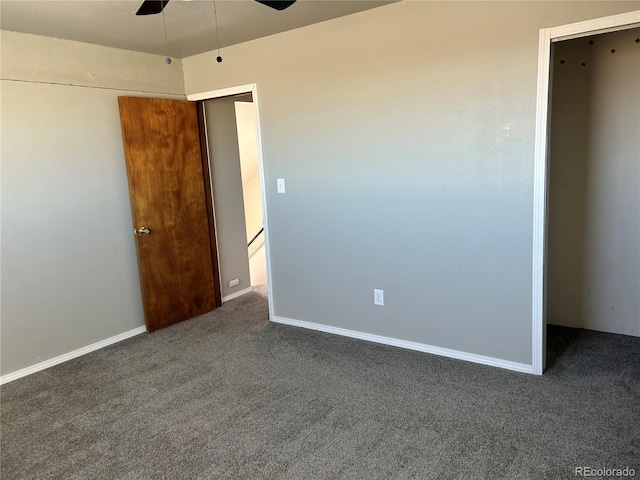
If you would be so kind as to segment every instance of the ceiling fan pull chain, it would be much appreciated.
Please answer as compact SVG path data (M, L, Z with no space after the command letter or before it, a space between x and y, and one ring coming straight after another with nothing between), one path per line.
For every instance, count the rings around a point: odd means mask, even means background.
M218 31L218 20L217 15L216 0L213 0L214 10L215 26L217 49L218 54L216 59L218 63L222 63L222 58L220 54L219 29Z
M168 66L172 61L169 55L168 48L168 41L166 25L165 13L164 11L165 1L163 0L161 1L162 11L162 16L164 32L165 44L165 51L166 55L165 62Z

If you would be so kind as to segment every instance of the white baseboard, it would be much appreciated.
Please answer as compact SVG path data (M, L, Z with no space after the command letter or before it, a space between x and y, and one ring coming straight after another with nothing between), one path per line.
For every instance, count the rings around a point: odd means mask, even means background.
M320 331L352 338L408 349L476 363L524 373L533 373L532 365L525 364L469 353L435 346L366 333L335 327L304 321L275 316L270 321L278 323Z
M142 326L114 336L56 357L16 371L11 373L0 376L0 385L4 384L31 374L48 368L94 351L98 350L107 346L146 332L146 327Z
M247 288L229 295L222 298L222 302L224 303L234 299L251 292L253 288L249 287Z

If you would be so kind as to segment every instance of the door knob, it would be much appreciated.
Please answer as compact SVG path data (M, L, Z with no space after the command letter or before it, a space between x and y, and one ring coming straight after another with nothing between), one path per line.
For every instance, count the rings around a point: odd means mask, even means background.
M150 231L148 228L143 226L144 227L141 227L136 230L135 231L135 235L140 236L150 235Z

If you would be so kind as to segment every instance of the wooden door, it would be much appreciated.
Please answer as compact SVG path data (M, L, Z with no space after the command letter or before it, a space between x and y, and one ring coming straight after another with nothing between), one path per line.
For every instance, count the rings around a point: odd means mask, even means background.
M177 100L131 97L119 97L119 106L140 277L147 330L151 332L210 311L221 305L221 299L209 178L209 170L204 139L203 116L196 103Z

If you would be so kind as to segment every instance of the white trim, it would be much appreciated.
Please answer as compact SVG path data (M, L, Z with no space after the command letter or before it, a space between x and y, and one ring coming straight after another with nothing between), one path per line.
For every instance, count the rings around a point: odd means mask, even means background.
M602 34L609 33L640 27L640 23L635 23L631 24L627 24L620 26L598 29L597 31L593 31L589 32L589 35ZM581 33L572 34L556 38L551 39L552 43L584 37L584 33L580 32Z
M535 136L533 202L533 244L532 267L532 372L539 375L544 372L546 351L545 332L546 319L545 305L546 231L547 211L546 213L548 191L547 186L548 158L550 81L551 77L551 46L553 42L596 34L601 32L631 28L640 24L640 10L556 27L541 29L539 37L537 100Z
M244 85L186 95L187 99L191 101L205 100L241 94L251 93L255 112L256 133L259 167L259 172L261 185L263 213L264 239L267 281L268 283L268 305L270 318L274 318L274 309L272 281L270 257L270 246L269 223L266 187L262 141L257 83ZM229 297L223 298L223 302Z
M223 304L229 301L244 295L251 292L253 288L249 287L242 290L226 296L222 298L222 300Z
M382 336L314 323L310 322L280 317L272 317L272 322L298 327L315 330L338 335L401 348L452 358L509 370L526 373L532 373L532 366L524 364L455 350Z
M534 374L541 375L544 368L543 342L544 316L544 269L546 195L546 168L547 134L549 94L550 60L551 53L549 29L541 29L539 36L539 46L536 121L534 159L533 212L533 254L532 277L532 366Z
M255 111L257 144L259 164L259 172L261 183L261 189L263 212L264 241L266 268L268 291L268 301L269 317L273 319L275 315L273 297L273 290L272 273L270 260L271 256L270 243L270 235L268 210L267 195L267 190L263 152L263 145L261 133L261 126L259 110L258 93L257 85L253 83L252 90L252 95Z
M0 385L7 383L26 376L51 367L67 361L92 352L121 341L146 332L146 326L141 326L123 333L116 335L92 344L53 358L2 376L0 378Z
M633 28L640 23L640 10L604 17L574 23L550 28L551 34L551 41L555 42L597 34Z
M248 84L246 85L236 86L223 89L215 90L193 94L187 95L187 100L192 101L197 101L229 96L251 93L255 87L255 84Z

